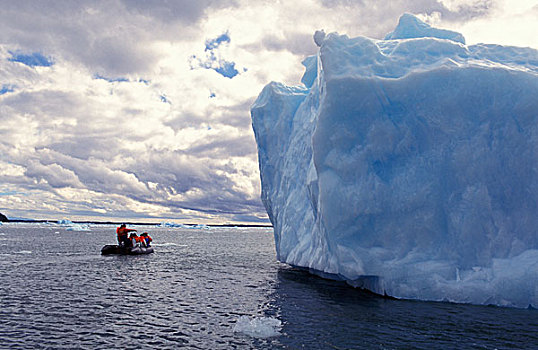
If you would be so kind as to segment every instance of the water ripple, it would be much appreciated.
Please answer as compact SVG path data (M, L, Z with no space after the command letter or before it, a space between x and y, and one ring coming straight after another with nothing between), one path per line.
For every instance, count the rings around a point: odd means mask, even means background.
M520 310L447 304L388 300L372 296L331 281L326 281L276 262L271 230L244 230L224 229L203 231L175 229L151 229L156 253L144 256L100 256L100 247L115 240L113 227L93 227L90 233L65 232L58 234L50 228L26 226L17 227L6 224L2 227L3 239L0 249L3 271L0 293L3 297L0 318L3 328L0 334L0 348L41 349L68 349L77 348L100 349L182 348L191 349L365 349L398 348L434 349L453 348L528 348L530 344L538 344L538 318L536 310ZM257 338L258 334L270 334L269 338ZM256 333L263 328L268 333Z

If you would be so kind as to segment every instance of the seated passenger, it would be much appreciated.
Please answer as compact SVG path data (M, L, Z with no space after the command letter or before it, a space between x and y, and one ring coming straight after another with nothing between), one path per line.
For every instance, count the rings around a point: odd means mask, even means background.
M143 232L145 233L142 233L140 237L144 240L145 244L146 247L150 247L150 243L152 242L152 238L149 236L147 232Z
M131 247L135 248L136 247L140 247L141 245L140 241L141 243L140 237L134 232L130 234Z

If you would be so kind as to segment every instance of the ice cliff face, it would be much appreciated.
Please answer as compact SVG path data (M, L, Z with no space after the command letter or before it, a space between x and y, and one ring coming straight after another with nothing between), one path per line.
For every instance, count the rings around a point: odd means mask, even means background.
M254 131L257 140L262 184L262 198L274 227L278 259L289 264L306 267L319 274L349 280L351 284L398 297L526 307L530 304L538 308L538 52L532 49L483 44L466 46L462 34L433 28L410 15L403 15L396 29L382 41L363 37L352 38L334 33L315 37L320 46L318 55L305 59L304 86L292 87L272 82L264 88L251 110Z

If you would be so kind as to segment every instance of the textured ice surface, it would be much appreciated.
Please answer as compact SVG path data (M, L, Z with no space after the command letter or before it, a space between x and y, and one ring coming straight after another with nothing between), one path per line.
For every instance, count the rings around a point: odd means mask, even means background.
M267 317L255 317L251 318L247 316L241 316L237 321L234 327L233 331L236 333L242 333L255 338L267 338L276 336L280 335L281 321L275 318Z
M317 274L349 280L353 285L398 297L526 307L530 304L538 307L538 52L534 49L481 44L466 46L462 34L432 28L410 15L403 15L396 29L384 41L362 37L352 38L334 33L316 36L320 53L303 61L306 71L302 80L304 86L288 86L273 82L265 87L250 110L257 142L262 184L262 198L274 227L277 256L283 262L309 268Z

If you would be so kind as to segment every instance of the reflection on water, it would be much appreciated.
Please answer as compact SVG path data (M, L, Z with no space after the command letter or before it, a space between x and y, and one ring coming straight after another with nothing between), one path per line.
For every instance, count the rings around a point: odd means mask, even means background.
M55 225L9 225L2 226L2 244L0 250L3 272L0 290L2 295L0 348L80 348L103 349L108 348L271 349L381 349L420 348L427 349L466 348L474 349L533 348L538 342L538 312L534 310L521 310L436 303L389 300L353 289L343 283L328 281L276 262L272 232L266 229L226 229L202 230L147 228L154 239L156 252L150 255L136 256L100 256L100 248L105 244L114 242L114 227L92 227L90 232L69 232ZM280 335L269 338L254 338L233 330L237 320L263 320L262 326L281 323Z
M330 281L311 275L304 271L288 268L280 268L275 296L279 316L285 325L283 329L285 336L280 338L281 343L293 347L301 346L305 348L328 349L398 349L403 348L426 349L489 349L538 348L538 311L455 304L397 300L384 298L351 288L343 282Z

